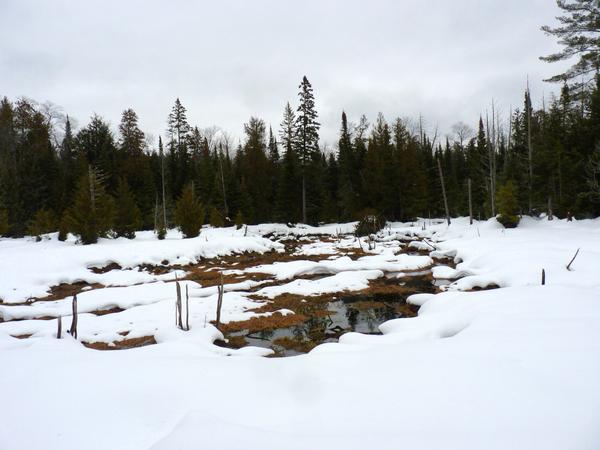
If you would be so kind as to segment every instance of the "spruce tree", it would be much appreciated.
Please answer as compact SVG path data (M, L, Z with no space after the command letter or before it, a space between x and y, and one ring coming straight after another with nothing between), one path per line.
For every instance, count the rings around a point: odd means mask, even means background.
M354 186L355 179L354 170L355 164L354 157L354 153L352 145L352 138L349 130L346 113L342 111L342 121L338 146L339 183L339 204L342 220L351 220L356 210L356 194Z
M204 222L204 210L194 191L194 187L193 183L189 183L184 188L180 197L175 206L175 222L186 239L196 237L200 234L201 227Z
M43 208L38 210L33 219L29 224L28 229L28 233L36 238L36 241L41 241L41 236L56 230L56 219L54 213L47 209Z
M295 132L297 140L297 152L301 168L302 188L302 221L307 224L307 180L310 176L309 171L309 167L319 156L319 151L318 146L320 125L317 121L317 113L315 107L315 103L312 86L305 75L299 86L299 105L297 109Z
M125 179L120 179L116 194L116 213L113 230L117 237L124 237L128 239L134 239L136 231L140 229L142 225L141 213L136 203L135 198Z
M103 173L96 169L90 167L88 173L80 179L74 198L74 203L69 210L68 217L69 227L69 231L78 236L80 242L85 245L96 243L99 237L106 237L112 228L115 215L115 207L114 200L106 193L105 186L105 177Z
M211 226L216 228L224 226L224 222L221 214L215 206L210 207L209 219L209 223Z

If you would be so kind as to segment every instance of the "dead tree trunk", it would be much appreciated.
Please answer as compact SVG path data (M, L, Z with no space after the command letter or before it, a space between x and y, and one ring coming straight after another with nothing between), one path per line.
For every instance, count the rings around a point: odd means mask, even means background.
M176 293L177 297L176 302L176 326L181 329L183 329L182 314L182 307L181 288L180 284L177 280L176 283Z
M440 178L442 189L444 204L447 222L449 226L451 223L447 199L443 174L441 163L439 158L438 157L437 162Z
M307 222L306 203L306 195L305 176L304 171L303 169L302 180L302 219L304 224L308 223Z
M220 329L221 311L224 291L223 280L222 274L221 273L220 285L219 283L218 290L217 306L216 313L216 319L215 324L217 329Z
M468 187L468 201L469 211L470 225L474 224L473 223L472 201L472 199L471 179L469 178L468 178L468 183L467 181Z
M189 295L188 286L186 283L186 331L188 331L190 330L189 323Z
M61 339L62 337L62 318L63 317L59 316L57 318L57 339Z
M548 197L548 220L553 220L553 216L552 201L552 196Z
M76 340L77 338L77 318L78 320L77 311L77 297L75 294L72 301L72 320L71 327L69 332Z

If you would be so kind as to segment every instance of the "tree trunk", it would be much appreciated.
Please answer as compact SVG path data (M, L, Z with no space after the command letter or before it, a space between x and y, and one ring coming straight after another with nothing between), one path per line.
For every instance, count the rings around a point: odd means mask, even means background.
M77 312L77 297L75 294L72 301L72 322L71 327L69 332L76 340L77 338L77 317L78 319Z
M469 211L470 225L474 224L473 223L472 201L471 183L471 179L469 178L468 178L468 201Z
M305 179L305 175L303 172L302 179L302 219L304 224L308 223L307 222L306 203L306 192Z
M447 222L449 226L451 223L447 199L443 174L441 163L439 158L438 157L437 162L440 178L442 189L444 204Z

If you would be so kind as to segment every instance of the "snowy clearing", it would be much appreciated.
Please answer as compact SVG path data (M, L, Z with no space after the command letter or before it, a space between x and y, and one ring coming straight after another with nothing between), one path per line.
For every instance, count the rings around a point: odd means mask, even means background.
M451 224L395 224L381 232L375 249L350 257L348 251L358 252L359 244L347 235L354 224L335 224L316 228L266 224L245 229L205 229L199 238L184 241L173 231L164 242L140 232L134 241L114 240L86 247L49 240L37 244L30 239L0 239L0 291L5 303L0 308L0 358L2 366L0 381L5 388L0 416L0 448L9 450L64 449L304 449L316 446L351 449L373 448L448 449L597 449L600 442L600 220L573 221L524 219L517 229L505 230L493 220L469 225L464 217ZM432 269L434 279L452 280L438 294L412 294L407 302L421 306L417 317L393 319L380 325L381 335L348 333L299 357L263 358L271 351L256 347L233 349L212 345L222 335L210 322L216 315L217 287L188 279L180 282L190 295L190 331L178 330L174 323L174 265L203 264L203 258L246 252L283 252L283 245L273 238L308 238L300 241L293 260L228 268L222 314L224 324L272 314L295 315L286 308L255 312L281 294L300 294L308 304L320 294L362 289L379 280L397 284L408 282L411 271ZM20 305L30 296L42 297L57 283L79 281L119 287L96 288L79 293L79 341L110 343L152 335L158 344L118 351L100 351L87 348L67 335L56 340L56 316L62 315L65 330L70 322L71 297ZM138 270L140 264L161 265L167 259L164 275ZM94 274L88 267L102 267L115 262L123 269ZM568 271L567 265L579 247L580 252ZM493 290L469 291L486 286L501 286ZM541 285L541 270L546 272L546 285ZM116 307L114 313L95 314Z

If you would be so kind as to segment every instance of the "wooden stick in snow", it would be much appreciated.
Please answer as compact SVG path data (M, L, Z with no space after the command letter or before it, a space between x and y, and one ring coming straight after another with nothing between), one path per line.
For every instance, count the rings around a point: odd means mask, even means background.
M183 329L182 315L182 306L181 291L181 287L178 280L177 282L176 280L176 292L177 296L176 305L176 325L181 329Z
M545 285L546 275L545 276L545 271L546 270L542 269L542 280L541 284L544 285Z
M186 283L186 331L189 331L190 327L189 326L189 297L188 286Z
M220 326L221 310L222 304L224 291L223 280L222 274L221 273L220 285L219 283L218 290L217 308L216 315L216 326L218 330Z
M72 320L71 327L69 332L76 340L77 338L77 297L78 296L74 295L72 303Z
M580 250L580 248L578 248L575 254L569 263L566 268L570 271L571 270L570 268L572 264L577 256Z
M57 339L61 339L62 337L62 318L63 317L59 316L57 318Z

